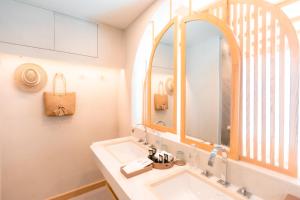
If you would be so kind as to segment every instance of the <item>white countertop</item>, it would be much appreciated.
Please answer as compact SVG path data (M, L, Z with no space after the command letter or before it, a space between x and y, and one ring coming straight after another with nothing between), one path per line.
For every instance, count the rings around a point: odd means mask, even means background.
M91 145L91 148L94 153L96 157L96 162L99 168L117 195L120 200L155 200L159 198L151 191L150 183L151 184L163 178L187 169L195 173L200 174L201 170L192 168L188 165L184 166L178 166L174 165L172 168L164 170L153 169L147 172L131 178L127 179L120 171L120 167L126 163L123 163L114 156L107 150L106 145L113 143L117 143L129 141L136 141L136 139L132 137L123 137L125 138L120 138L98 142ZM239 188L235 186L230 185L227 189L234 192ZM216 184L217 178L215 177L210 177L208 181L212 183ZM144 149L145 156L147 156L147 147L143 145L135 142ZM261 199L252 195L251 200Z

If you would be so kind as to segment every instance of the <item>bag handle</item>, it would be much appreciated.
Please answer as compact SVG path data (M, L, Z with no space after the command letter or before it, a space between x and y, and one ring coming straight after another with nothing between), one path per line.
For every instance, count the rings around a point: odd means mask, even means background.
M56 95L66 95L66 80L63 74L61 73L56 73L53 80L53 94ZM57 84L56 84L59 79L63 81L63 84L64 88L63 93L57 93L56 90Z

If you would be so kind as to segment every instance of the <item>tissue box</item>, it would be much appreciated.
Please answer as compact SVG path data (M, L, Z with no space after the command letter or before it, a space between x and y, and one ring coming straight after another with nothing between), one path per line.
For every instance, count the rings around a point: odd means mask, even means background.
M152 168L152 165L151 165L144 167L144 168L130 173L126 173L123 168L126 166L122 166L120 169L120 171L126 178L130 178L146 172L152 170L153 166Z

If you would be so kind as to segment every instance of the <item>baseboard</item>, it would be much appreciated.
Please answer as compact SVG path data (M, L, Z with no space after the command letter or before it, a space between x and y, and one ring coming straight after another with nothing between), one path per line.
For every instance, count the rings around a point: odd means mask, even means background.
M110 187L107 183L106 180L101 180L96 182L80 187L65 193L57 195L58 196L51 197L46 200L67 200L71 198L73 198L79 196L83 194L102 187L108 186L109 190L112 192L113 196L117 199L114 193Z
M117 196L111 187L108 183L109 182L106 183L108 188L112 194L112 195L114 199L114 200L118 200L118 197Z

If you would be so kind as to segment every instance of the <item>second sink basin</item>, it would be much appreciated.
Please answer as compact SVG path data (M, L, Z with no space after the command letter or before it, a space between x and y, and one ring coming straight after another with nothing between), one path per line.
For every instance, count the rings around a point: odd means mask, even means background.
M205 181L204 178L198 176L194 174L188 170L183 171L178 173L174 175L168 177L162 180L152 184L150 186L152 190L156 195L160 199L164 200L168 199L177 200L184 200L182 199L191 200L225 200L242 199L244 198L233 197L235 196L225 192L226 189L223 191L218 188L210 183Z

